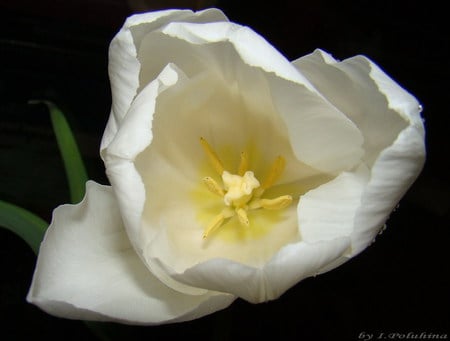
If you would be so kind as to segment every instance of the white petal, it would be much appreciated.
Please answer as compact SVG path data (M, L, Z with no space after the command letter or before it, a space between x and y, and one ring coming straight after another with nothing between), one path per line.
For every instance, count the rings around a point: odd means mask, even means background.
M340 62L336 61L328 54L320 50L314 52L293 62L324 96L351 119L362 132L364 139L364 147L365 151L364 160L369 167L383 149L392 144L402 129L408 125L408 118L402 113L403 109L397 110L404 105L418 106L414 98L390 79L373 63L368 59L362 56L353 57ZM385 95L385 93L391 93L389 104ZM378 77L381 81L375 81L374 74L383 75Z
M394 144L383 151L375 162L372 169L369 183L363 194L361 207L356 214L355 221L355 229L352 236L352 251L353 255L360 252L373 241L376 235L382 227L392 211L398 203L407 190L417 177L423 165L425 157L425 149L424 142L423 127L419 126L411 125L400 133Z
M302 242L295 244L288 245L279 252L264 269L266 274L268 285L271 291L271 299L277 298L288 289L300 281L308 277L317 275L321 269L329 264L332 264L347 254L350 246L350 238L344 237L313 243Z
M147 240L142 238L142 218L144 211L144 203L153 201L155 194L152 190L146 189L145 184L135 162L136 157L141 153L152 143L155 130L163 135L168 132L153 128L154 116L157 104L157 97L180 82L184 83L185 77L181 71L172 64L168 64L153 82L147 85L137 96L132 103L129 111L123 120L116 134L107 149L104 150L104 158L107 174L117 198L122 218L130 240L137 253L145 260L144 253ZM175 282L169 278L154 265L146 262L146 266L161 280L170 287L188 294L199 295L204 294L207 290L196 288L192 288ZM159 171L164 170L163 163L158 162L154 165ZM181 174L182 168L178 168L178 178L182 179ZM162 179L166 178L170 173L162 174ZM169 193L173 196L176 191ZM145 177L145 172L141 174Z
M424 129L420 114L420 106L416 99L385 74L382 70L367 58L359 56L338 62L322 51L319 50L310 55L293 62L325 96L352 119L364 135L365 161L368 166L372 166L370 180L361 200L361 206L356 215L354 232L352 238L352 255L357 254L370 244L394 207L417 176L423 165L425 153L424 142Z
M224 43L231 44L241 59L247 64L251 66L260 68L269 73L273 73L285 79L297 82L304 85L312 91L315 91L309 82L291 65L287 59L262 37L252 30L247 27L241 26L234 23L221 22L202 24L173 22L160 31L165 35L174 38L172 44L177 44L178 54L170 53L177 59L173 62L184 70L191 61L186 60L186 56L196 59L199 63L203 64L203 68L211 68L206 64L214 63L218 63L223 71L226 67L228 55L222 55ZM164 41L163 37L153 36L148 36L148 41L144 43L151 45L156 44L151 40L160 38ZM211 45L205 49L201 45ZM183 41L187 43L179 42Z
M313 167L325 172L336 174L351 169L360 162L363 152L362 146L363 140L361 133L354 123L321 96L309 90L302 85L287 81L283 79L268 75L270 81L271 93L274 106L284 120L287 127L293 150L298 159Z
M309 243L331 240L337 238L347 237L351 239L354 229L356 212L360 208L362 194L367 184L370 172L365 166L361 165L355 172L344 172L334 179L316 188L311 190L301 197L298 207L299 224L301 233L302 240ZM342 256L316 270L317 275L331 270L347 261L352 253L350 246Z
M318 273L319 269L332 262L344 255L350 245L350 239L346 237L312 244L301 242L288 245L282 249L262 268L252 267L226 259L212 259L188 269L184 273L178 274L171 273L173 277L188 284L201 286L213 290L225 290L250 302L257 303L278 298L282 294L301 280Z
M113 102L111 112L101 145L101 151L108 146L123 118L127 113L128 109L140 86L139 81L139 77L141 66L137 58L137 52L142 40L146 33L156 30L170 22L179 21L185 21L210 22L227 20L221 11L215 9L211 9L194 13L189 10L167 10L135 15L128 18L122 28L112 41L110 45L109 56L109 72ZM150 79L152 80L162 71L161 67ZM141 85L141 88L147 84ZM164 67L169 61L162 66Z
M128 113L123 119L122 123L115 135L108 148L103 151L103 156L106 168L106 172L118 199L120 208L125 225L132 243L139 251L139 238L140 224L143 208L146 198L144 184L135 167L134 161L138 154L142 152L151 142L153 137L152 128L152 122L156 104L156 99L160 93L177 83L181 76L173 65L168 65L156 79L142 90L132 103Z
M224 22L202 24L175 22L166 26L159 31L148 34L143 41L139 53L139 58L143 66L141 83L145 83L170 60L191 77L207 70L215 72L229 82L237 82L240 89L251 88L252 86L242 87L244 83L249 84L241 74L243 70L247 74L255 73L255 68L264 71L266 79L270 81L269 99L273 99L273 106L285 120L297 157L308 164L323 171L337 173L351 168L360 160L362 139L360 132L348 118L322 97L302 74L265 40L250 29L232 23ZM243 69L242 64L246 65L249 70Z
M64 205L55 210L52 223L41 246L36 269L27 299L49 313L62 317L80 319L114 321L133 324L156 324L194 319L228 306L234 299L232 295L210 292L202 296L188 296L171 290L156 279L145 267L132 248L125 233L111 188L88 182L86 198L79 205Z
M343 173L331 181L320 186L308 192L300 198L298 209L299 222L302 239L306 242L310 243L342 237L350 237L354 228L354 220L357 209L360 207L362 194L367 184L369 175L369 170L362 165L355 173Z
M399 114L409 125L400 133L391 146L382 151L378 158L374 162L369 183L362 197L362 205L356 216L355 223L355 230L352 236L352 250L355 255L371 243L379 230L384 224L390 213L420 173L425 160L425 131L421 115L421 107L415 98L390 78L376 65L369 61L370 67L370 76L386 99L388 104L388 108Z

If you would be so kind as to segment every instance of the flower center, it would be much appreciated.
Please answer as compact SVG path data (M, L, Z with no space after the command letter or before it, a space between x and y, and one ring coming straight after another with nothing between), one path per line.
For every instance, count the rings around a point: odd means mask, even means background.
M221 212L213 218L204 231L203 238L205 239L229 219L236 216L239 221L241 226L245 228L250 226L250 222L247 213L250 210L264 209L275 210L286 208L293 200L291 195L283 195L272 199L262 197L266 189L274 185L281 175L284 170L285 164L285 159L281 156L277 157L264 180L261 182L255 177L254 172L248 169L249 165L248 156L245 152L241 152L239 166L237 170L237 174L232 174L225 169L221 161L211 146L204 138L200 138L200 142L211 165L214 169L221 177L222 181L222 186L211 177L204 177L203 181L209 191L223 198L223 201L225 206Z

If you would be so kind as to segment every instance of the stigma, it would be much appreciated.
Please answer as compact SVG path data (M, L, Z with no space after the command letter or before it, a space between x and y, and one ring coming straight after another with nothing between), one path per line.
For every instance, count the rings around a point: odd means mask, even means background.
M237 218L242 228L251 228L251 223L248 217L248 212L252 210L264 209L271 210L280 210L286 208L292 203L293 199L291 195L284 195L273 198L263 198L264 192L275 184L284 171L285 165L285 160L282 156L278 156L269 169L267 174L261 181L257 179L253 171L249 170L249 159L247 153L243 152L240 155L240 162L235 174L225 169L222 162L217 154L211 146L204 138L200 138L200 143L207 157L210 164L215 171L221 177L221 184L217 182L210 176L203 178L203 182L208 190L212 193L222 198L224 206L222 210L211 220L204 230L203 235L203 239L207 238L223 225L228 219Z

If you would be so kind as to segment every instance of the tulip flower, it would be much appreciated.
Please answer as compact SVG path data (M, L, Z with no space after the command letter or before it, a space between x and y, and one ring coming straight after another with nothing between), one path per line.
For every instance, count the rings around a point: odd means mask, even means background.
M420 172L424 158L424 130L418 101L365 56L358 56L341 61L320 50L290 62L252 29L229 22L221 11L212 9L194 13L187 10L170 10L140 14L129 17L110 45L109 70L112 92L112 110L100 146L110 186L88 182L86 196L80 204L58 206L42 244L28 300L47 312L61 317L148 325L191 320L227 307L238 297L253 303L276 299L302 279L331 270L363 251L373 240L393 209Z

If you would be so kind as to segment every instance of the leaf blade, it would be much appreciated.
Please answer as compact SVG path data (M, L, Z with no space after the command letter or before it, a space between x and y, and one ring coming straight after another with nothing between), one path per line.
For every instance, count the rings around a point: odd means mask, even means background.
M0 226L4 227L11 231L23 239L33 250L37 254L39 250L39 247L49 224L44 220L30 211L15 205L0 200Z
M88 175L77 144L69 124L61 110L53 103L49 101L42 101L32 101L29 103L42 103L46 105L49 111L52 124L61 156L62 157L65 170L69 186L71 203L75 204L79 202L83 199L85 192L85 184L88 180Z

